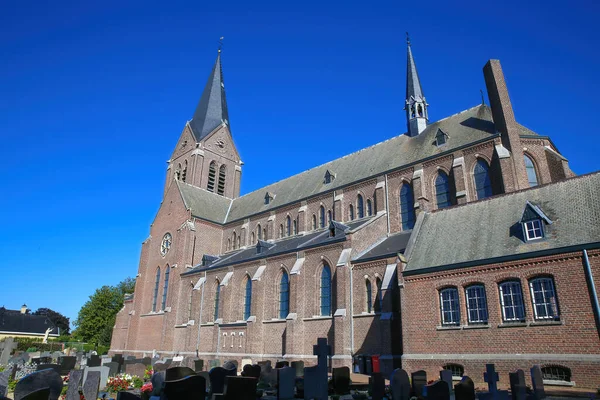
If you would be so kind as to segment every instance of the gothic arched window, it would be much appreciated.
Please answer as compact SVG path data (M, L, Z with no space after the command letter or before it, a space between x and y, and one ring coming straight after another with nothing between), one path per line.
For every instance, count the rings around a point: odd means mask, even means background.
M279 288L279 319L285 319L289 313L289 289L290 291L289 282L289 278L287 272L282 271Z
M403 183L401 187L400 194L400 214L402 226L402 230L409 230L413 228L415 221L414 200L412 188L409 183Z
M321 206L319 210L319 227L321 228L325 227L325 210L323 206Z
M367 216L371 216L372 214L372 203L370 199L367 199Z
M237 237L236 232L233 232L233 240L232 238L233 247L234 251L236 249Z
M286 218L286 236L291 236L291 219L289 215Z
M170 269L168 264L166 267L164 283L163 287L163 291L161 309L165 310L167 298L169 279Z
M220 294L221 286L219 281L217 281L216 284L215 294L214 303L214 310L213 321L215 321L220 318L219 317L219 308Z
M349 219L350 221L354 220L355 216L354 215L354 208L352 204L350 204L349 207L348 211L349 215Z
M329 265L325 263L321 272L320 287L320 316L327 316L331 315L331 271Z
M369 279L365 279L366 291L366 312L371 313L373 309L372 304L372 287L371 283Z
M262 240L263 238L262 233L261 226L259 223L257 226L257 236L259 240Z
M378 312L382 312L383 306L382 280L379 278L380 277L376 278L376 291L377 289L376 298L375 311Z
M295 220L294 219L293 224L292 234L295 235L298 233L297 230L297 221Z
M207 186L207 190L211 192L214 192L215 183L216 171L216 165L215 161L212 161L209 166L208 181Z
M226 167L225 165L221 165L219 169L219 177L218 181L217 194L222 195L224 194L225 187L226 173Z
M535 166L532 159L527 155L524 155L524 159L529 185L531 187L537 186L539 184Z
M357 197L357 215L359 219L364 217L364 203L362 195L359 194Z
M328 224L331 223L332 219L333 219L332 216L332 212L333 211L329 210L327 212L327 222Z
M155 285L154 289L152 307L152 311L155 312L156 310L157 300L159 288L160 276L161 272L160 267L158 267L156 272Z
M489 174L489 168L487 162L481 159L478 159L475 165L474 170L474 181L477 195L477 199L482 199L492 196L492 189L491 182Z
M252 281L251 279L248 275L246 279L245 291L244 312L244 320L247 320L251 315L251 309L252 287Z
M436 178L435 183L435 191L436 195L437 207L441 209L452 205L451 199L449 179L448 175L444 171L440 170Z
M316 215L313 214L312 219L312 228L313 230L317 229L317 226Z

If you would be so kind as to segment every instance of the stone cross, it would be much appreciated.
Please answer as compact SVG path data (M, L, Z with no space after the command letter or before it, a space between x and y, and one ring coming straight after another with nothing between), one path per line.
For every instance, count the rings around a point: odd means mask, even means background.
M331 354L331 346L327 344L327 338L318 338L317 345L313 345L313 354L317 356L318 375L316 381L314 384L317 389L317 395L314 400L328 400L328 384L327 363L327 359Z
M494 364L486 364L486 371L484 374L484 380L488 385L488 390L493 396L495 399L495 394L498 390L497 385L498 380L499 382L499 376L497 372L495 370Z
M540 400L546 397L544 385L543 380L543 376L539 365L534 365L530 370L531 374L532 386L534 392L533 396L535 400Z
M527 391L524 370L519 369L513 373L509 373L510 386L511 390L511 395L513 400L526 400L527 395Z

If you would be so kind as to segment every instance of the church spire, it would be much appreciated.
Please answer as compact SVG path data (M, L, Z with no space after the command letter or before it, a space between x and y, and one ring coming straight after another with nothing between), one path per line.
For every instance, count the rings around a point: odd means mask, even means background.
M215 129L223 123L229 125L229 121L225 90L221 65L221 49L219 46L218 55L192 119L189 124L197 141L201 141L203 139Z
M416 66L412 53L410 39L407 32L407 75L406 94L405 107L407 118L407 126L408 130L407 134L410 136L415 136L422 132L426 127L428 119L427 104L421 85Z

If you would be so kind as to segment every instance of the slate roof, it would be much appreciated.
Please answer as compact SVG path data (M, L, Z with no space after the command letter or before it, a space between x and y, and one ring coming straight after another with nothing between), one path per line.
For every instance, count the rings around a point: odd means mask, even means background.
M424 99L424 97L421 85L416 66L412 53L411 47L409 43L407 50L407 71L406 94L406 101L409 101L411 98L415 100L420 101Z
M193 216L203 219L221 224L225 221L227 214L232 202L232 200L201 188L182 182L176 181L186 207L190 209Z
M263 246L262 253L257 253L256 246L253 246L224 254L217 260L206 266L198 265L181 275L193 274L204 271L266 258L287 253L296 252L314 247L321 246L346 240L346 233L359 229L379 216L375 216L370 218L355 221L344 224L337 223L334 237L329 237L329 229L322 229L305 234L282 239L268 243L270 247ZM337 228L341 227L347 228L343 230Z
M57 335L59 334L58 330L46 316L40 315L25 314L20 312L20 310L9 310L3 307L0 307L0 333L6 333L6 332L23 334L24 335L44 335L48 327L53 327L53 329L50 333L50 335Z
M464 205L436 211L424 215L421 227L416 232L416 237L404 274L408 275L428 272L433 270L501 261L508 258L527 257L582 245L600 246L600 173L593 173L538 187L511 193ZM546 236L540 240L524 242L519 224L528 201L536 206L552 221L551 225L545 224Z
M398 253L404 253L413 230L405 231L391 235L378 244L356 258L351 261L357 262L357 263L394 256Z

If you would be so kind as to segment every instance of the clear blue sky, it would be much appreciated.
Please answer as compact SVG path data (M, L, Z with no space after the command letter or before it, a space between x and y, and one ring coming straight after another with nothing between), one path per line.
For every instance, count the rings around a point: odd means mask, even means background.
M299 2L224 1L152 2L109 1L95 2L4 1L0 15L0 129L1 141L0 252L2 256L0 304L15 309L25 302L30 308L49 307L74 319L81 306L96 288L136 275L141 242L146 238L163 192L166 162L186 121L191 118L217 53L218 37L225 36L223 66L233 135L245 165L241 192L245 193L406 131L403 110L406 60L405 31L411 32L414 56L430 107L430 119L436 120L478 104L484 84L481 68L489 58L501 59L518 121L541 134L549 135L577 174L600 170L600 140L596 121L599 107L600 35L597 18L600 8L594 1L467 1L459 7L446 1L332 2L311 0Z

